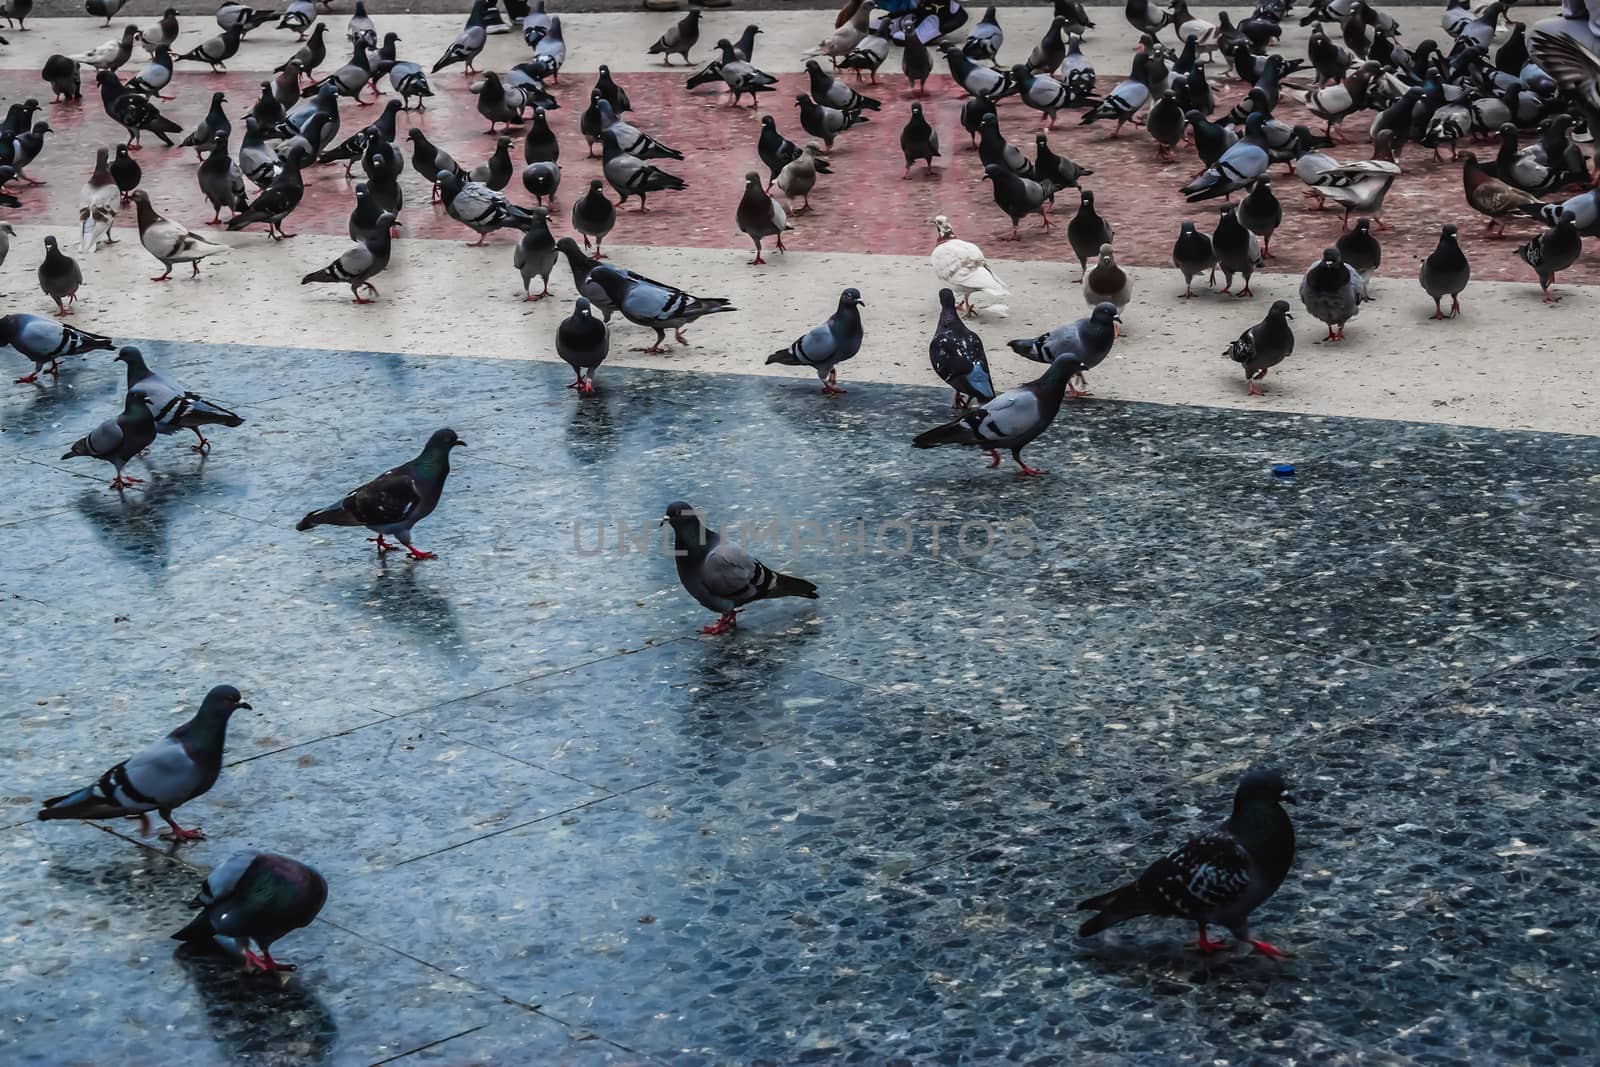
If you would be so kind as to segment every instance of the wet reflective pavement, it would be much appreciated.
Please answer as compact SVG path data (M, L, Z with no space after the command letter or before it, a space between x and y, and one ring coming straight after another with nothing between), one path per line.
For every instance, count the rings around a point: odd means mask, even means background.
M922 1063L1319 1060L1593 1062L1600 1020L1600 642L1600 439L1091 400L1072 405L1029 457L1051 475L1027 480L956 450L913 452L908 439L944 415L945 391L870 385L825 402L810 381L602 368L600 397L580 403L547 363L145 343L151 365L245 414L204 459L165 437L129 469L149 483L119 498L105 465L56 457L120 403L121 377L108 352L70 360L58 383L0 391L8 568L0 576L8 654L0 673L10 751L0 833L8 917L0 979L0 1053L8 1063ZM1239 767L1281 764L1296 784L1300 857L1256 926L1295 959L1193 956L1182 925L1144 920L1081 942L1073 905L1224 814ZM209 686L236 684L255 707L234 717L221 782L183 811L211 837L176 851L132 828L31 821L41 799L80 785L181 721ZM327 874L331 897L319 921L278 946L300 970L282 979L247 978L230 962L173 953L202 872L246 844L294 854ZM727 638L697 636L709 616L682 593L661 543L623 550L680 497L703 507L714 527L776 525L764 561L817 582L823 599L759 604ZM378 562L358 530L293 531L296 519L414 452L442 424L470 442L417 542L439 560ZM986 553L982 531L1021 530Z

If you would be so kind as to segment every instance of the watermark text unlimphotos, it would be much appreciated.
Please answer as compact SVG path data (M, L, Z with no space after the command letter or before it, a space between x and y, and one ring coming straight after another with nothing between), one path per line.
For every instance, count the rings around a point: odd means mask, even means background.
M848 556L956 555L974 558L994 554L1018 559L1033 554L1038 531L1030 518L1021 517L998 521L983 519L948 520L911 516L895 516L879 520L861 518L821 520L781 517L729 520L718 529L722 538L732 540L754 555L799 555L813 551ZM579 556L676 555L673 531L656 521L590 516L573 519L573 548Z

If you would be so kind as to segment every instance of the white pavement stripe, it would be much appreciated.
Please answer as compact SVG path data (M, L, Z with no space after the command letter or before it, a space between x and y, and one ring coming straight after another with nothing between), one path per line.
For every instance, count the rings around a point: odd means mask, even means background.
M1180 302L1181 281L1173 270L1134 268L1134 303L1123 313L1128 334L1089 379L1096 395L1107 398L1586 433L1600 425L1593 361L1591 290L1574 290L1562 304L1541 307L1536 284L1475 283L1466 291L1461 319L1431 323L1432 303L1417 286L1412 263L1384 269L1344 344L1313 344L1326 331L1298 305L1298 275L1257 274L1252 301L1210 295ZM160 268L139 246L125 214L118 227L119 246L79 259L87 276L75 324L116 336L259 345L554 360L553 334L574 296L569 270L558 263L549 300L524 305L507 236L477 250L454 241L397 240L392 268L375 280L383 296L371 307L354 307L344 286L298 284L348 247L348 240L305 234L275 246L259 233L217 235L236 250L206 261L202 281L190 282L181 266L167 284L145 280ZM651 340L651 333L614 318L611 364L696 371L764 374L781 379L773 388L818 390L814 376L800 369L764 366L765 357L829 315L845 285L859 286L867 302L863 353L842 367L841 380L936 385L925 354L937 314L936 282L924 257L789 253L764 271L747 267L745 250L608 247L616 262L702 295L732 298L742 311L710 317L688 328L692 346L650 356L626 351ZM1073 269L1056 263L996 262L1016 315L976 323L1002 389L1039 375L1041 368L1009 352L1005 339L1035 335L1086 313ZM1295 305L1298 350L1266 379L1267 398L1247 398L1242 373L1220 351L1280 297ZM33 280L46 227L19 225L0 282L12 296L7 309L45 314L51 307ZM528 397L530 403L570 401L570 394Z
M616 74L669 70L645 51L682 13L562 14L563 33L569 49L566 72L589 74L606 62ZM717 38L735 39L752 22L763 29L756 46L756 65L772 74L804 70L804 52L832 32L836 9L749 12L733 10L704 13L700 41L691 54L697 62L712 56ZM92 18L36 19L28 33L6 33L11 45L0 57L0 69L38 71L50 53L78 54L118 34L123 24L152 25L156 19L152 11L116 17L109 28ZM392 31L400 34L400 56L430 67L465 23L462 15L395 15L372 12L380 34ZM1120 5L1088 8L1096 27L1085 41L1084 50L1102 76L1125 75L1137 34L1126 22ZM999 18L1007 36L1000 57L1007 63L1023 61L1050 23L1050 7L1000 8ZM273 70L299 47L293 35L270 26L253 31L227 69L260 72ZM529 57L530 51L518 33L490 37L476 68L503 71ZM1426 37L1442 39L1437 10L1429 8L1397 8L1403 40L1413 46ZM173 50L177 55L220 31L212 18L193 16L179 18L182 32ZM350 54L344 35L348 12L329 17L327 73ZM1287 57L1304 56L1309 30L1298 25L1298 14L1286 22L1277 50ZM1558 7L1519 7L1516 16L1529 25L1560 12ZM898 56L891 56L880 76L891 86L902 86ZM429 77L461 79L460 65ZM129 77L145 54L136 47L135 58L121 74ZM1178 45L1170 28L1160 34L1164 44ZM184 63L177 69L206 71L203 65ZM1214 18L1214 11L1197 9L1201 18ZM1218 56L1218 69L1226 69L1226 58ZM981 4L972 6L974 20L981 11Z

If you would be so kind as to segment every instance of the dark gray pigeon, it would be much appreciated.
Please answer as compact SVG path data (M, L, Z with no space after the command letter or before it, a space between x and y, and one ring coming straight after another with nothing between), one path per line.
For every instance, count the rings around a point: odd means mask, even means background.
M244 959L246 970L268 973L293 970L295 966L273 960L269 947L288 933L309 925L322 910L327 898L327 883L321 874L309 866L283 855L249 849L236 852L209 873L191 904L203 910L171 938L187 943L223 947L220 937ZM258 955L248 947L251 941L261 949Z
M1447 224L1442 227L1439 242L1434 251L1424 259L1419 269L1419 283L1435 301L1436 311L1433 320L1460 315L1459 296L1470 280L1470 265L1458 242L1456 225ZM1441 302L1446 295L1452 299L1452 308L1448 316L1443 312Z
M153 443L157 435L154 417L145 400L137 393L130 391L126 396L123 414L102 423L87 435L77 440L61 458L87 457L105 460L114 466L116 474L109 487L120 491L132 484L144 481L123 474L124 465Z
M535 301L549 295L549 277L559 257L555 240L548 226L548 214L542 207L529 210L535 220L527 225L513 255L513 263L521 277L525 294L525 302ZM541 277L543 284L542 292L536 295L531 293L531 281L533 277Z
M1372 232L1370 219L1360 218L1354 228L1341 234L1335 245L1348 265L1355 269L1361 279L1361 295L1364 300L1371 301L1369 286L1371 277L1382 263L1381 243Z
M1224 351L1223 357L1243 366L1250 396L1264 395L1264 391L1257 383L1265 377L1269 369L1279 364L1293 352L1295 341L1293 330L1288 321L1292 316L1289 303L1283 300L1273 302L1266 317L1260 322L1250 327Z
M1080 190L1080 208L1067 225L1068 241L1080 266L1080 272L1086 271L1087 260L1097 258L1101 246L1114 243L1114 231L1110 222L1099 215L1095 205L1095 195L1091 190Z
M864 303L857 288L847 288L841 293L836 311L826 322L813 328L786 348L773 353L765 360L766 366L775 364L810 367L822 381L822 394L828 397L848 392L837 386L837 365L855 356L859 351L864 338L864 331L859 309Z
M574 202L571 213L572 226L582 237L585 250L590 247L590 237L594 239L594 247L597 260L606 258L601 250L604 238L616 224L616 208L604 194L601 179L591 179L587 193Z
M593 380L593 372L605 359L609 351L609 332L605 324L591 313L590 301L580 295L575 302L573 313L561 322L556 333L556 350L561 359L574 369L577 378L567 387L577 390L582 397L598 392Z
M900 135L900 145L905 161L904 179L910 179L912 165L918 161L924 161L930 174L933 168L933 159L940 156L939 142L937 135L925 118L920 103L911 105L911 115Z
M670 57L675 54L681 55L686 63L690 62L689 52L699 40L699 21L702 13L697 9L691 9L686 15L671 27L647 50L647 54L661 55L663 64L671 66Z
M325 268L305 275L301 284L332 283L349 285L355 304L370 304L373 300L361 297L364 289L375 297L379 294L370 280L388 267L392 252L391 227L395 224L394 214L386 212L378 217L376 228L362 240L348 249Z
M209 425L237 427L245 423L243 417L151 370L137 347L128 346L121 349L115 359L126 365L128 394L141 398L154 418L156 432L161 435L171 434L185 428L193 432L198 440L192 449L202 453L210 451L210 442L199 428Z
M1012 221L1011 233L1001 236L1001 240L1020 240L1019 225L1021 218L1036 211L1040 214L1044 230L1052 229L1054 225L1045 206L1046 202L1053 194L1053 187L1022 177L1004 168L990 164L985 167L985 177L992 183L994 202Z
M1187 299L1193 297L1192 284L1194 278L1216 268L1217 262L1210 237L1199 232L1192 221L1184 221L1172 252L1172 264L1185 276L1186 288L1180 298Z
M1337 248L1326 248L1321 259L1309 268L1300 285L1300 297L1305 307L1314 317L1328 325L1329 331L1325 341L1340 341L1345 339L1344 325L1359 313L1362 285L1359 274L1345 262Z
M608 265L597 265L588 272L588 279L600 287L610 305L631 322L654 330L656 335L653 345L635 350L650 353L660 353L666 330L672 329L679 345L689 344L682 332L689 324L706 315L737 310L727 299L697 297L675 287L658 282L630 271L624 271Z
M962 322L953 290L946 288L939 291L941 307L940 317L929 347L930 364L935 373L956 392L951 406L966 408L971 400L990 401L996 396L982 339Z
M433 432L421 453L413 460L387 471L346 495L338 505L308 513L295 527L303 532L321 525L363 526L378 535L373 539L380 557L395 547L385 542L385 536L395 536L413 560L433 559L436 554L415 549L411 539L411 529L436 508L449 472L450 449L467 444L451 429L444 428Z
M1080 926L1080 936L1088 937L1114 925L1139 916L1177 917L1199 924L1197 948L1206 953L1226 947L1208 939L1207 926L1220 925L1264 955L1276 958L1286 955L1268 942L1252 939L1248 926L1249 915L1277 891L1292 865L1295 852L1294 829L1280 802L1293 802L1281 773L1257 768L1246 773L1235 794L1231 817L1217 828L1193 838L1146 869L1135 881L1078 904L1079 909L1099 912Z
M76 302L78 290L83 282L82 272L76 260L62 252L54 236L47 236L44 240L46 254L37 271L40 289L54 301L58 308L57 317L63 317L72 313L68 305Z
M219 778L229 717L238 709L251 709L234 687L221 684L209 691L195 715L187 722L131 758L106 771L93 785L45 801L37 816L38 820L139 818L142 833L148 834L151 829L147 813L155 810L171 829L161 836L178 842L205 838L200 828L184 829L172 819L173 810L209 791Z
M1241 274L1244 279L1244 288L1235 295L1242 298L1254 296L1250 284L1253 273L1262 263L1260 245L1256 236L1240 224L1231 206L1225 205L1220 210L1218 224L1210 239L1217 263L1217 268L1224 272L1225 286L1221 293L1230 294L1235 274Z
M1558 273L1572 267L1580 258L1582 251L1582 238L1577 229L1574 217L1570 214L1563 213L1558 216L1554 225L1518 249L1518 256L1536 271L1543 294L1543 301L1549 303L1558 302L1562 297L1551 295L1550 288Z
M480 182L462 179L459 175L446 170L439 170L436 175L441 200L448 215L480 235L477 241L468 243L469 247L483 246L489 233L502 228L524 229L532 220L531 213L512 203L501 193Z
M774 571L753 557L737 544L705 526L700 516L691 505L680 501L668 505L662 524L670 526L673 532L677 572L684 587L698 603L721 615L717 622L701 629L703 634L718 635L736 627L738 609L756 601L782 597L818 598L816 586L811 582Z

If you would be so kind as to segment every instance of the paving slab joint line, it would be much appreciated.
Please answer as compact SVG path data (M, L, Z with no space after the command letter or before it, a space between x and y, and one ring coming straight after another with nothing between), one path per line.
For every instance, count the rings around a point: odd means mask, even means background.
M468 738L458 736L445 729L440 732L455 741L477 749L562 778L590 789L596 789L611 795L615 795L613 791L606 786L578 778L541 763L506 753Z
M447 1036L387 1058L371 1062L370 1067L382 1067L382 1065L392 1063L415 1054L435 1047L450 1041L476 1032L485 1028L486 1024L482 1024Z

